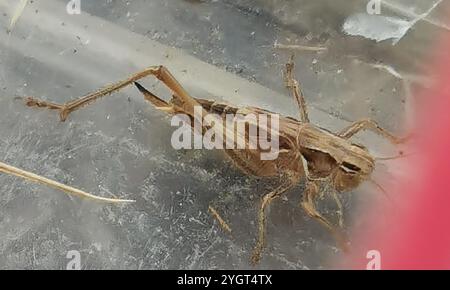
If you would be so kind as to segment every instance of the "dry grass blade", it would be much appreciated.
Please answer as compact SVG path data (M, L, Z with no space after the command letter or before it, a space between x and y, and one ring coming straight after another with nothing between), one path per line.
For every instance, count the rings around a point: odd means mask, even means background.
M90 194L80 190L60 183L46 178L27 171L22 170L4 163L0 162L0 172L7 174L13 175L33 182L43 184L57 189L72 195L89 199L102 202L113 203L130 203L135 201L133 200L128 200L109 198L101 197Z
M314 51L318 52L321 51L325 51L329 48L323 47L318 47L299 45L287 45L275 43L274 48L279 49L289 50L306 51Z
M7 28L7 33L11 33L15 25L20 17L23 13L28 2L28 0L20 0L19 4L17 6L11 19L11 20L8 30Z
M223 229L231 234L232 231L228 224L224 221L218 213L213 207L209 206L209 208L208 208L210 212L213 216L219 223L220 225Z

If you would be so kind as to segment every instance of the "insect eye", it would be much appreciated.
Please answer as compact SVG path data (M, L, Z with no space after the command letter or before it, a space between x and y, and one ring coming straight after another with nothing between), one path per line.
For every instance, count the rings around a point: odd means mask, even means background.
M344 161L341 166L341 168L345 170L347 172L352 173L356 173L361 171L362 170L358 167L350 163Z

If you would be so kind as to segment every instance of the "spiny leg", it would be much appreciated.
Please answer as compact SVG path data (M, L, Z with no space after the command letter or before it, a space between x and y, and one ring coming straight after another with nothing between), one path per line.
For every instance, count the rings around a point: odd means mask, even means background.
M93 200L104 202L113 203L126 203L135 202L132 200L126 200L110 198L106 198L93 195L80 190L60 183L46 178L18 168L9 165L4 163L0 162L0 172L3 173L8 174L22 178L26 180L45 185L52 187L65 192L69 194L78 196Z
M287 88L291 90L292 94L296 100L298 104L300 112L300 120L305 123L310 123L309 119L307 107L304 96L298 81L294 78L294 66L295 68L294 59L294 55L292 55L290 61L286 65L286 71L284 76L285 78L285 84Z
M397 137L392 134L378 125L375 121L368 119L364 119L355 122L337 134L341 137L347 139L353 136L359 132L363 130L370 130L385 138L394 144L400 144L408 141L411 136L409 136L402 138Z
M65 121L70 113L82 107L91 103L104 96L108 95L129 85L141 79L150 75L153 75L161 81L179 97L182 99L181 104L188 108L192 108L189 112L193 111L193 107L196 103L193 98L189 96L189 95L164 66L153 66L133 75L126 79L113 84L94 92L64 104L58 104L47 102L31 97L27 99L27 105L30 106L45 107L51 109L56 109L60 111L60 115L61 121Z
M263 250L265 245L266 225L266 210L272 201L281 195L292 187L295 183L289 182L282 185L277 188L273 191L265 195L262 200L258 215L258 240L256 245L254 248L253 253L251 259L252 264L254 265L258 264L261 258Z
M26 104L31 107L36 106L41 108L45 107L51 109L56 109L60 110L60 115L61 121L65 121L70 113L80 108L93 102L102 97L112 93L125 87L136 81L149 75L156 75L161 68L154 66L146 69L133 75L126 79L110 85L103 88L99 90L84 96L68 102L63 104L58 104L47 102L30 97L27 100Z
M319 185L317 182L313 182L309 181L305 190L303 198L301 205L306 212L310 217L315 219L328 229L333 235L337 241L339 245L344 251L348 250L347 240L340 231L335 228L329 221L318 212L316 208L315 201L319 193Z

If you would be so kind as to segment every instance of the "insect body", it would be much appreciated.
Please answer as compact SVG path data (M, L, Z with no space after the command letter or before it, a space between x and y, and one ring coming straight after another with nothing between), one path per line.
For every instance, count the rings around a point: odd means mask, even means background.
M315 202L320 193L321 187L324 183L332 185L332 194L340 209L339 225L343 226L342 215L342 206L336 193L350 190L358 186L362 182L369 179L375 166L375 160L365 147L353 143L348 139L363 129L371 129L396 144L405 141L392 135L370 120L362 120L354 123L338 133L332 133L309 122L308 113L304 98L299 85L293 76L294 64L292 60L286 66L286 85L291 91L299 106L300 114L300 120L285 116L280 117L278 134L279 140L279 156L274 160L261 160L261 149L225 149L224 152L243 173L263 177L280 177L280 185L272 191L264 195L259 208L258 217L258 239L251 258L253 263L258 263L261 257L265 242L266 229L266 211L272 201L294 187L302 180L307 184L302 198L301 206L309 216L317 220L329 230L337 240L340 246L345 249L347 245L346 239L339 229L318 212ZM200 105L205 114L211 112L223 117L226 113L243 114L275 114L264 109L253 107L242 108L192 97L163 66L153 66L128 78L80 98L65 104L56 104L32 98L27 98L27 105L47 108L60 111L60 119L64 122L70 113L100 98L131 84L135 84L146 100L153 104L159 110L172 114L183 113L194 119L194 108ZM167 102L156 96L141 85L136 81L149 75L153 75L165 84L174 93L171 101ZM240 136L244 141L248 143L248 136ZM202 133L209 128L205 125L202 129Z

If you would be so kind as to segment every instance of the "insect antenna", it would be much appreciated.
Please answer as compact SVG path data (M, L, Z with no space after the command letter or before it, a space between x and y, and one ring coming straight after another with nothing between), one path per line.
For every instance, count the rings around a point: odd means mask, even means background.
M383 186L378 183L374 180L372 179L367 180L372 183L377 188L381 191L381 192L392 205L395 205L395 203L392 198L391 198L387 192L383 187Z
M396 156L388 157L376 157L375 160L378 161L386 161L400 159L409 157L415 154L413 153L405 154L402 152L400 152L400 154Z

